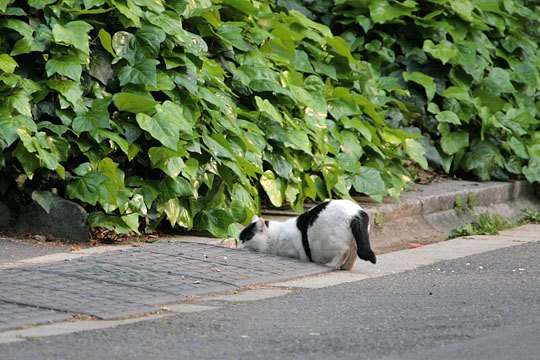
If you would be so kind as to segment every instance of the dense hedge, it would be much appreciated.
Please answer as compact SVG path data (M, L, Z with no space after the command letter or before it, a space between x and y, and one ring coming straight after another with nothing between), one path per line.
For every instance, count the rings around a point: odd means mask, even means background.
M334 196L347 197L352 189L380 201L385 194L398 197L411 177L404 164L414 162L427 169L428 160L448 171L463 170L483 179L523 174L531 181L540 181L539 90L538 24L540 9L522 2L486 0L474 3L467 1L314 1L310 2L225 0L180 1L138 0L35 0L27 2L0 0L0 193L14 205L32 198L47 208L52 192L82 203L90 212L90 224L123 231L149 231L165 219L173 226L206 230L217 236L235 235L234 222L244 222L258 211L260 198L267 198L275 207L287 202L299 211L305 199L322 199Z
M297 1L295 8L300 9L309 17L318 19L331 27L334 33L346 40L354 56L370 63L378 76L391 78L410 93L399 98L407 107L406 114L400 113L388 120L400 128L415 127L427 138L422 143L428 150L426 155L433 165L442 167L445 171L473 175L482 180L497 179L506 180L523 174L530 182L540 181L540 57L540 6L537 1L517 0L490 0L472 1L466 0L396 1L388 0L356 1L342 0L337 2L315 1L310 8L302 7Z

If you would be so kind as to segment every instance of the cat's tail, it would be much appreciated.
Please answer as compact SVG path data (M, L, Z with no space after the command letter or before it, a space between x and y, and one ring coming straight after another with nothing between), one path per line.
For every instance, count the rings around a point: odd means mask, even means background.
M369 218L368 214L364 210L360 210L357 215L353 217L350 226L357 245L357 254L361 260L369 261L374 264L376 263L376 256L370 247L368 227L369 227Z

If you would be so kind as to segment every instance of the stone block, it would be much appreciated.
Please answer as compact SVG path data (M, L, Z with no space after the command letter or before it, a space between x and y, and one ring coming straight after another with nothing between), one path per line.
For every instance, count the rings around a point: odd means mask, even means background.
M73 202L55 196L52 201L48 214L41 206L34 202L23 208L18 217L14 227L16 232L21 234L28 233L36 233L45 235L51 238L64 239L76 242L85 242L89 241L89 235L87 217L86 211L79 205Z

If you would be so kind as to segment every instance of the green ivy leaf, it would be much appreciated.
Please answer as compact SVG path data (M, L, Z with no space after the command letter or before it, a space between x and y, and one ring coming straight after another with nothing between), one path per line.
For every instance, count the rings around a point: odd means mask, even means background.
M118 146L124 154L128 155L128 160L132 160L135 156L139 149L135 144L129 145L127 140L122 137L121 135L115 132L101 128L90 132L90 136L98 143L102 143L102 141L106 140L110 140L112 143L110 148L114 149ZM132 153L135 152L135 154Z
M335 119L339 119L344 116L357 115L359 112L359 108L357 104L351 94L349 89L339 87L335 88L328 100L328 111Z
M228 229L229 225L234 221L232 216L226 211L221 209L212 209L210 210L203 210L196 215L194 221L194 226L196 229L209 231L211 234L217 237L226 237L229 233Z
M454 155L459 151L465 148L469 145L469 134L464 131L456 131L445 134L441 137L441 147L444 152L449 155Z
M167 148L158 147L154 147L149 149L148 154L153 166L162 170L169 176L173 178L176 178L184 168L185 164L180 153L176 151L171 150Z
M12 73L14 72L16 67L19 66L15 60L10 56L7 54L0 54L0 70L1 70L7 73Z
M158 210L161 212L165 213L165 214L171 225L171 226L175 226L178 222L178 219L180 215L181 211L180 203L178 198L174 197L159 205L159 206Z
M107 52L115 58L117 57L117 55L113 48L112 43L112 38L110 34L105 30L103 28L99 30L98 35L98 36L103 47Z
M422 50L430 54L435 58L440 60L444 64L448 63L458 55L458 51L455 45L447 40L443 40L436 45L432 42L434 41L428 39L424 41Z
M399 3L395 2L391 3L386 0L370 0L369 3L369 8L373 22L378 23L385 23L398 18L411 15L412 11L416 10L416 1L406 1L403 3Z
M124 16L126 20L124 22L126 28L132 26L136 27L140 27L141 23L142 9L134 3L127 5L119 1L111 0L114 5L115 9L119 12ZM124 20L121 16L120 19Z
M27 116L21 115L16 115L18 116L10 117L0 118L0 139L4 141L5 147L7 147L14 143L19 137L17 130L21 128L25 128L30 132L37 132L37 127L35 123L32 118Z
M403 77L405 81L410 81L418 84L424 87L428 101L432 100L436 92L436 85L433 80L433 78L420 72L415 71L411 74L404 72Z
M528 85L532 87L538 87L539 77L538 71L531 64L527 63L522 63L515 66L515 67L510 75L511 80Z
M89 204L95 206L99 199L99 194L101 185L108 179L106 177L97 171L94 170L87 173L81 178L72 182L67 185L66 191L67 197L73 199L77 199Z
M472 144L469 152L465 156L462 165L465 171L470 171L477 176L480 180L485 181L490 180L491 177L494 170L503 166L502 157L498 149L494 146L486 142L475 141Z
M34 190L31 195L32 199L33 200L43 208L47 214L51 211L50 210L51 204L53 200L53 196L51 192L49 191Z
M141 113L137 113L136 118L137 122L141 128L149 133L153 137L161 142L165 146L171 149L176 150L178 146L179 136L179 129L178 125L169 122L166 118L160 117L152 117L148 115Z
M62 80L54 78L48 81L47 84L49 87L59 92L59 94L63 96L71 106L72 106L76 113L84 112L86 111L86 107L83 101L83 90L80 84L70 80Z
M461 17L465 20L471 22L473 21L473 17L472 15L474 8L472 3L468 0L458 0L456 1L452 1L449 3L452 9Z
M352 183L356 191L360 193L365 194L371 197L377 201L381 201L383 196L387 193L385 185L380 173L377 169L370 167L363 166L359 168L359 173L352 177Z
M469 89L464 87L452 86L449 87L443 91L442 95L447 98L450 98L460 100L466 102L472 103L472 99L469 93Z
M425 156L427 150L419 142L413 139L406 139L404 143L404 147L405 151L411 158L413 160L421 166L424 170L428 170L428 164L427 160Z
M127 65L122 68L118 73L118 77L121 86L128 84L138 84L156 86L157 82L157 73L156 66L160 62L154 59L150 59L143 57L138 57L133 65Z
M501 93L511 93L515 92L515 89L511 82L510 73L505 70L501 68L496 67L491 70L489 74L482 83L482 88L487 92L491 94L497 95Z
M135 64L137 57L144 57L141 47L135 35L129 32L125 31L117 31L113 36L111 40L111 45L114 50L113 52L115 57L117 56L127 60L127 62L131 65ZM103 34L105 41L108 41L107 35Z
M351 131L345 130L340 134L341 149L344 153L353 155L356 159L360 159L364 153L364 151L360 142L360 139L357 134Z
M155 106L159 103L150 96L143 96L138 94L125 92L118 92L113 97L113 101L116 107L121 111L125 111L133 113L149 113L155 111Z
M238 49L245 51L249 50L249 49L243 35L243 28L235 24L220 23L218 30L218 34L224 41L232 46L236 47Z
M46 7L46 6L56 2L56 0L29 0L28 3L28 5L36 9L40 10Z
M25 174L31 179L33 178L35 170L41 167L40 161L36 155L28 151L21 141L19 143L13 152L13 154L17 159L22 166Z
M88 216L88 220L90 227L97 228L95 227L100 227L120 233L128 233L132 231L131 227L125 223L125 221L119 216L104 213L100 211L93 211Z
M84 21L72 21L64 25L59 24L55 24L52 28L52 32L55 42L70 45L82 51L84 54L89 55L90 51L89 46L89 41L88 32L93 29L93 26L88 23Z
M172 178L168 177L161 181L158 187L161 193L161 199L164 201L177 197L185 197L193 195L193 188L191 184L185 179L181 177Z
M51 77L54 73L58 73L60 75L65 76L79 83L81 77L82 69L78 56L74 55L67 55L57 58L53 58L48 60L45 65L46 72L48 77Z
M540 182L540 164L530 164L529 166L523 167L522 172L528 181L532 183L536 182Z
M104 85L108 85L110 79L112 79L114 74L111 64L111 60L107 53L97 50L92 53L90 59L90 63L88 73L92 76L100 81Z
M336 53L348 59L348 61L353 62L355 61L351 53L349 45L342 38L338 36L333 36L335 37L330 37L326 39L327 44L331 46Z
M85 113L74 118L72 124L72 129L79 133L85 131L93 131L99 129L110 128L110 124L108 107L112 100L110 97L105 99L95 99L92 104L90 110Z
M283 184L280 178L276 178L275 174L271 170L266 170L260 179L260 183L263 188L268 196L272 204L277 207L281 206L283 202Z
M156 112L154 115L155 118L163 124L168 123L173 127L179 131L190 136L193 135L193 127L192 120L185 113L190 111L180 105L170 101L166 101L162 104L156 106Z
M459 118L454 112L450 111L442 111L436 115L435 116L435 117L439 122L444 123L449 123L457 125L458 125L462 124Z
M512 136L508 142L508 144L514 153L523 159L529 159L529 156L526 149L525 145L516 138Z
M139 42L149 58L154 58L158 56L160 49L161 44L165 41L166 37L166 33L161 28L149 25L145 25L138 29L135 33L136 38Z

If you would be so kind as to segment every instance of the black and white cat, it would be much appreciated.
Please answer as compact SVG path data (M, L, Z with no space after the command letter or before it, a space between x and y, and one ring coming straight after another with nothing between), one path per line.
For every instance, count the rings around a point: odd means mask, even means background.
M318 205L297 217L283 222L267 221L254 215L252 223L242 230L239 236L240 243L238 249L245 249L325 264L336 269L349 270L354 266L358 255L360 259L376 263L376 256L370 247L369 238L369 216L360 206L349 200L333 200Z

